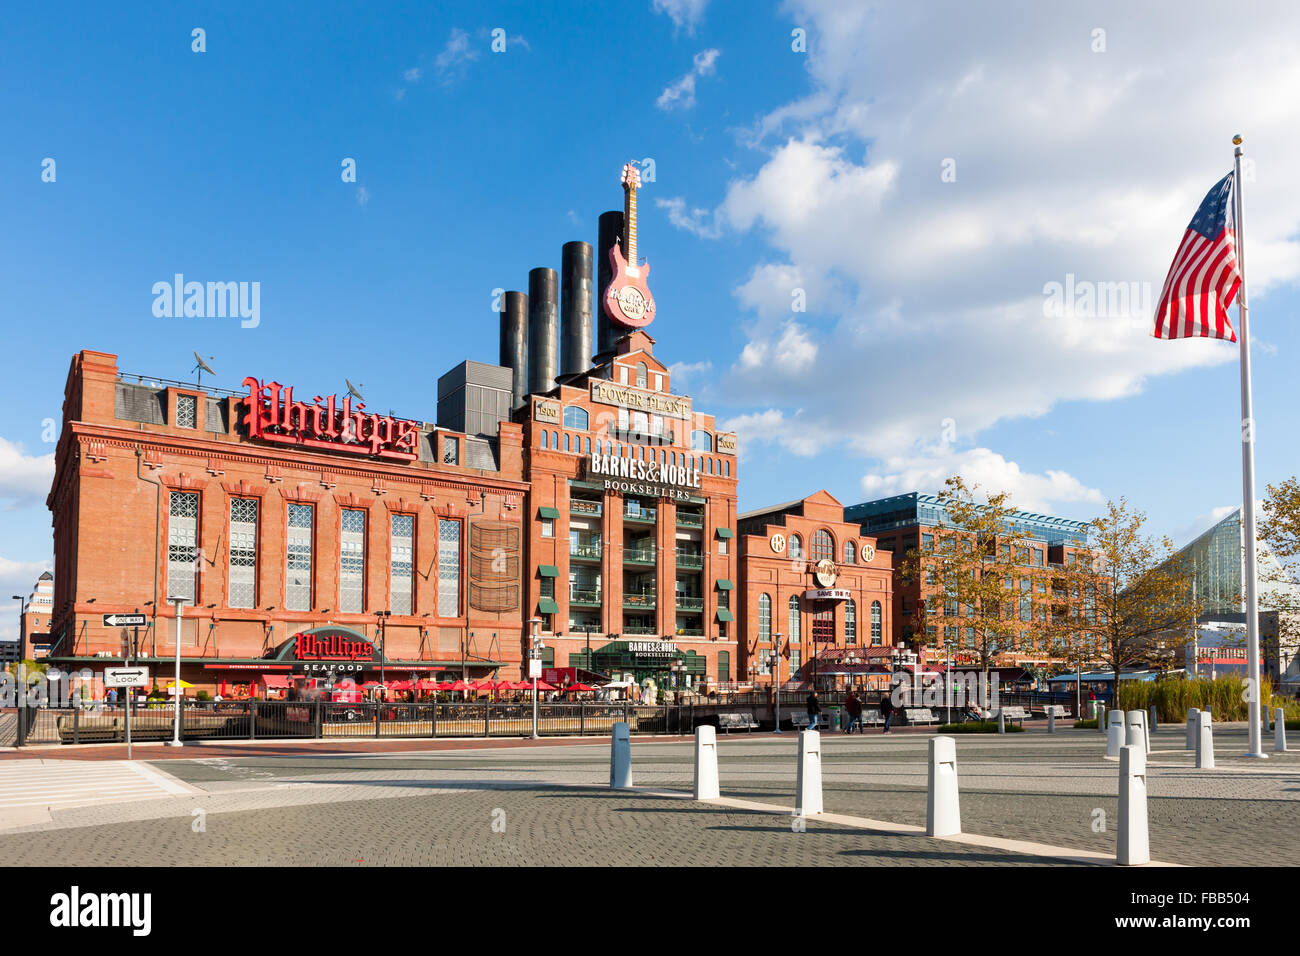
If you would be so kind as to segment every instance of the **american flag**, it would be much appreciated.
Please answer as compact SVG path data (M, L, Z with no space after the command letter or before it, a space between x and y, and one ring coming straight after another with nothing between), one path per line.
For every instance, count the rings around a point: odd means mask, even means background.
M1236 336L1227 311L1237 295L1241 282L1237 256L1233 203L1234 173L1229 173L1208 192L1187 228L1169 271L1155 313L1153 335L1158 338L1211 337L1236 342Z

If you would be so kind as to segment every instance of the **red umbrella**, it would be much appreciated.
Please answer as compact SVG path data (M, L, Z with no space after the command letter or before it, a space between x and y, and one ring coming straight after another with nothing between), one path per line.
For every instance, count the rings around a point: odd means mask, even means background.
M416 685L416 689L423 691L439 690L443 689L442 685L438 682L430 679L421 679Z
M462 680L457 680L448 687L446 689L453 691L459 691L463 692L471 689L470 685L469 685Z
M507 691L517 689L510 681L502 680L495 685L495 689L498 691Z
M394 681L389 686L390 689L396 691L408 691L413 689L413 684L409 681Z
M549 684L544 681L538 680L535 688L539 691L555 691L557 688ZM528 683L527 689L532 690L533 688L531 683Z
M583 683L575 683L566 688L565 692L588 692L593 691L597 688L595 688Z
M512 690L526 690L531 689L531 682L521 680L512 684L511 687Z
M377 681L368 681L361 685L364 688L371 688L385 686Z

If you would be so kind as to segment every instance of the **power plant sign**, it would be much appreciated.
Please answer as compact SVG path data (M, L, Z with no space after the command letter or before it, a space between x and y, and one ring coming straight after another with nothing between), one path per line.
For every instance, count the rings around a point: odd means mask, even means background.
M626 258L618 242L611 246L609 253L612 272L612 279L604 294L603 301L606 314L616 324L629 328L641 328L651 323L655 316L655 304L648 288L647 280L650 269L649 264L639 265L637 251L636 192L640 184L639 171L635 164L629 163L623 167L622 180L625 196L624 237L626 244Z

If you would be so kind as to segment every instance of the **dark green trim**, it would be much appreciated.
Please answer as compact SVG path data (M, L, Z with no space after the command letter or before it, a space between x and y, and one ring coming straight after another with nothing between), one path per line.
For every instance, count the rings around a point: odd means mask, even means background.
M717 579L716 583L719 590L733 590L733 583L727 579Z
M538 513L539 517L544 518L558 519L560 516L558 509L547 506L542 506L538 508Z
M542 613L549 613L554 614L559 612L558 604L553 599L547 598L541 598L539 602L539 611Z
M721 538L731 538L735 536L730 528L722 527L718 527L716 530L717 536Z
M557 566L549 565L541 565L539 568L539 577L559 578L559 572Z
M734 620L732 612L724 608L719 608L717 612L717 620L724 622L730 622Z

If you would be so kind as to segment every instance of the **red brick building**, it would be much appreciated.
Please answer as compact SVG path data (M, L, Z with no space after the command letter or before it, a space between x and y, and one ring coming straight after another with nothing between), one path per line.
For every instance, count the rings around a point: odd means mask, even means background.
M291 638L324 626L353 645L344 668L360 678L484 674L520 660L522 595L520 572L526 531L521 429L505 421L492 442L413 421L368 413L349 396L294 400L293 389L249 377L243 394L120 374L115 355L87 350L74 356L65 388L64 415L49 506L53 514L55 553L51 664L98 669L138 636L140 658L165 680L176 645L176 615L168 596L181 596L180 644L184 681L227 694L257 683L282 687L285 675L329 668L329 653L299 654ZM138 630L105 625L104 615L142 611L147 623Z
M877 550L875 537L863 535L857 523L844 520L844 507L824 490L800 500L741 514L738 519L741 593L740 620L743 636L739 673L760 683L771 682L770 653L778 649L778 681L816 680L819 686L834 682L833 678L870 673L873 665L887 666L892 653L893 575L890 553Z

